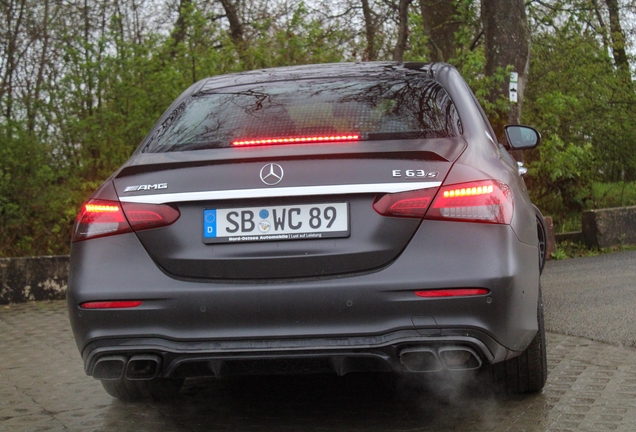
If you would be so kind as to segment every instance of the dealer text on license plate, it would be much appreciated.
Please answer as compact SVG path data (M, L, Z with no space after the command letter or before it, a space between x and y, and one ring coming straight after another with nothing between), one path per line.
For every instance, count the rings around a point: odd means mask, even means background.
M203 243L294 240L343 237L349 236L349 220L348 203L336 203L301 205L272 206L220 209L205 209L203 213Z

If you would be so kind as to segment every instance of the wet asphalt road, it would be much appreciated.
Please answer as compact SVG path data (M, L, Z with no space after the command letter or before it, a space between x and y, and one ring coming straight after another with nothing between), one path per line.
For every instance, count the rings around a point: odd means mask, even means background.
M108 396L97 381L84 375L81 360L71 334L63 301L0 306L0 431L44 430L61 431L467 431L563 431L636 430L636 327L633 320L636 309L636 250L589 258L548 263L543 279L548 335L549 381L541 394L518 397L501 397L490 393L476 382L455 375L418 383L387 379L381 375L368 375L244 378L220 381L205 379L188 381L177 399L169 403L144 403L124 404Z
M547 306L545 310L546 318L546 326L550 331L579 336L591 339L629 347L636 347L636 250L601 255L594 257L548 262L542 278L544 302Z

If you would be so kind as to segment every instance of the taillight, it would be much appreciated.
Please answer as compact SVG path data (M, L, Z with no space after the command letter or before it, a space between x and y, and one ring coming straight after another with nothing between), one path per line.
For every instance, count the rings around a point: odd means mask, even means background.
M127 203L122 203L118 201L91 199L85 203L76 220L72 241L74 242L87 239L126 233L169 225L173 223L179 218L180 214L177 210L167 205L158 205Z
M116 201L101 200L91 199L85 203L76 220L72 241L76 241L116 234L131 232L132 230L125 217L120 203Z
M433 219L480 222L499 224L510 224L514 210L513 198L510 188L505 184L495 180L488 180L445 186L441 187L431 207L426 216L427 219Z
M180 216L179 211L168 205L139 204L137 203L122 203L124 212L133 230L137 231L166 226L175 222Z
M296 137L270 138L237 140L232 142L232 146L252 146L267 145L290 144L301 144L324 143L331 143L353 141L358 141L361 137L356 134L343 134L339 135L332 135L314 136Z
M421 189L412 191L389 194L383 196L374 202L373 207L380 215L387 216L410 217L421 218L425 215L436 192L437 188Z
M452 185L436 188L422 189L384 195L374 201L373 208L381 215L386 216L407 217L445 220L478 222L500 224L510 224L513 213L513 198L509 187L503 183L495 180L486 180Z

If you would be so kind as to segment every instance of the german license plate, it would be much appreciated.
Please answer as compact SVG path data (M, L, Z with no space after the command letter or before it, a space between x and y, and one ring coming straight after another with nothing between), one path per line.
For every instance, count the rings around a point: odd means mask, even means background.
M319 204L212 209L203 209L203 243L246 242L300 240L343 237L350 236L348 202Z

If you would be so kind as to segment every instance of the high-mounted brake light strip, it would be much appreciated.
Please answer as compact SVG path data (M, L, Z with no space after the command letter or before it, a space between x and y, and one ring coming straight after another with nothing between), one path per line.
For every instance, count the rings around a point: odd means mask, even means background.
M358 141L361 137L355 133L351 135L319 136L313 137L299 137L277 138L263 139L249 140L233 141L232 146L247 146L260 145L283 144L319 143L341 142L346 141Z

